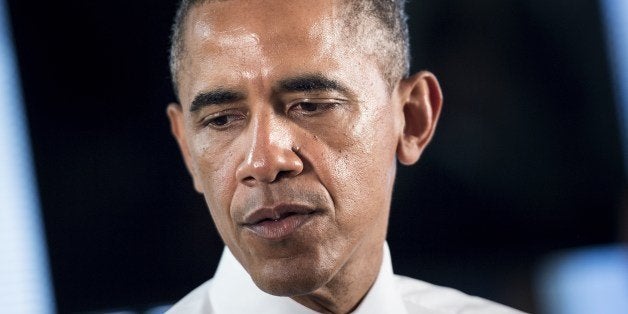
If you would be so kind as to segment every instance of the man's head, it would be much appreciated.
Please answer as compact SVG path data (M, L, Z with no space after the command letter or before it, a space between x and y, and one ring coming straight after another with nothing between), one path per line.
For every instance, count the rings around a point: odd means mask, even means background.
M302 296L330 297L331 292L346 290L343 295L361 299L377 274L385 237L397 160L404 164L415 163L433 134L442 100L438 83L430 73L424 72L408 77L388 76L386 69L394 69L397 60L386 64L377 52L381 39L370 38L385 35L367 19L347 22L352 4L345 1L259 1L229 0L203 2L190 8L182 20L180 37L185 46L178 58L176 69L180 103L168 106L168 116L196 190L204 195L214 222L224 242L262 290L272 294L290 296L305 304ZM356 29L355 36L347 34L348 29Z

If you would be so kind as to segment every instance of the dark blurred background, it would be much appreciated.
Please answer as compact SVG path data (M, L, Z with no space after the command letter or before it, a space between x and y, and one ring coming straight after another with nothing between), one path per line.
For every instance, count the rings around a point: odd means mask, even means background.
M554 251L619 241L621 198L626 181L623 165L620 134L600 7L597 1L485 0L476 1L414 0L409 4L414 70L428 69L438 75L446 97L444 111L434 140L417 166L400 168L394 197L389 236L396 272L458 289L528 311L537 311L533 280L540 260ZM32 144L58 311L64 313L127 308L140 309L174 302L212 276L223 248L201 196L195 193L169 129L164 107L174 99L167 66L168 36L177 1L32 1L8 0Z

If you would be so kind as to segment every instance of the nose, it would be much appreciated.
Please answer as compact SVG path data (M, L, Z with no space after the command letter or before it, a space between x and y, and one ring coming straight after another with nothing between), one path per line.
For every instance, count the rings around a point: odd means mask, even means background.
M250 186L260 183L271 183L286 177L293 177L299 175L303 170L303 162L299 154L299 149L295 146L293 133L288 126L277 119L272 117L253 119L249 133L249 143L245 158L236 170L236 177L238 181Z

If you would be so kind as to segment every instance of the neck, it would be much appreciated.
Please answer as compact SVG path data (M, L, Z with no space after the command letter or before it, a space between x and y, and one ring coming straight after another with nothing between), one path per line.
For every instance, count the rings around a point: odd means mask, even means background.
M349 313L356 309L373 285L379 273L381 267L383 256L383 241L377 245L362 244L360 248L357 248L356 253L361 252L358 254L354 254L327 284L310 294L292 297L293 300L311 309L321 313Z

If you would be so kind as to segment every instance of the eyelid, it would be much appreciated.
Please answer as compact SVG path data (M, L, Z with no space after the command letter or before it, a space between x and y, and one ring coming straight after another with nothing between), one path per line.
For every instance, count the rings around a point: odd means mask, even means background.
M300 117L313 117L323 115L332 112L342 106L345 102L347 101L333 98L302 98L293 101L288 104L286 108L286 114L295 118ZM303 106L314 106L310 108L314 110L308 109Z
M288 103L288 108L290 108L301 103L325 104L342 104L346 102L347 100L336 98L322 97L318 98L312 97L314 98L302 98L294 100Z
M245 119L248 117L247 113L242 110L236 109L227 109L211 113L207 115L203 116L199 119L198 124L199 128L210 127L217 129L222 128L219 126L210 126L211 121L221 117L230 116L241 116ZM240 120L242 119L237 119Z

